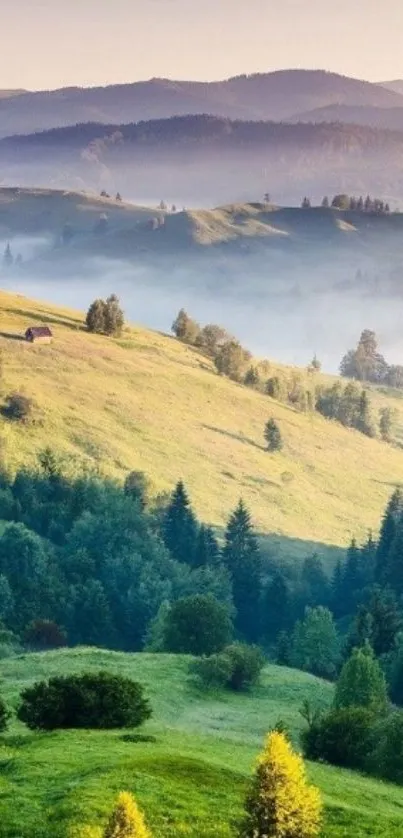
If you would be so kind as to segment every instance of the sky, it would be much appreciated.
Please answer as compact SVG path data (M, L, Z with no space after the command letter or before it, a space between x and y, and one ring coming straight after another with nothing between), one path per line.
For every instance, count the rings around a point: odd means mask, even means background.
M88 86L133 81L159 76L180 79L214 80L243 73L264 72L291 67L326 69L373 81L403 78L403 0L200 0L196 3L191 0L0 0L2 16L2 41L0 53L0 88L48 89L72 85Z

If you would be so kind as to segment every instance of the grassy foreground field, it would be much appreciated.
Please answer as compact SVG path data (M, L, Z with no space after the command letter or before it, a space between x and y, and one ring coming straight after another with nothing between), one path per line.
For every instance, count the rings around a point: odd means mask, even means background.
M0 662L1 690L10 705L17 705L19 691L32 681L52 674L103 668L125 674L144 682L155 714L140 733L155 737L155 741L125 741L123 732L67 731L48 734L33 734L16 721L0 741L0 836L9 838L63 838L73 824L103 824L118 791L124 789L133 792L143 808L156 838L175 838L182 835L191 838L227 838L235 834L249 777L265 734L280 717L287 723L296 742L302 722L298 710L304 698L324 705L331 700L333 687L309 675L272 666L266 668L260 685L250 695L200 694L187 677L188 659L166 655L126 654L90 649L75 649L21 657ZM309 776L322 790L326 808L326 838L356 837L397 838L403 831L403 789L326 766L310 765Z
M7 463L14 469L23 464L34 465L39 451L49 444L65 458L68 469L90 464L105 474L122 479L131 468L144 470L153 482L155 491L170 490L179 478L184 479L200 518L220 527L242 494L261 533L281 538L286 555L306 555L309 550L322 545L345 546L351 536L364 537L371 526L376 532L385 503L403 474L403 449L364 436L314 414L304 414L217 375L210 360L170 337L136 327L126 329L120 340L85 333L82 314L33 302L23 297L0 292L0 348L3 360L2 397L18 389L36 400L36 423L26 426L0 419L0 433ZM285 443L283 452L272 455L264 450L263 427L270 415L279 422ZM53 345L29 345L21 338L28 325L49 322L54 332ZM392 404L399 409L400 435L403 423L403 400L377 394L377 405Z

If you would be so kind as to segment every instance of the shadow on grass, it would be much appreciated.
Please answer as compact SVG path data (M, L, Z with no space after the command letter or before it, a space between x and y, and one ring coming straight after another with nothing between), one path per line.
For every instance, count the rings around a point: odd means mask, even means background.
M6 332L0 331L0 337L10 340L21 342L25 342L26 340L24 335L16 333Z
M25 317L30 320L42 323L58 324L70 328L82 330L85 330L85 324L74 318L66 316L62 318L52 314L37 313L30 310L26 310L15 308L6 308L5 310L7 313Z
M265 447L257 443L253 440L241 434L234 433L223 429L208 425L202 423L202 428L213 432L234 440L238 441L242 443L253 447L261 451L266 451Z

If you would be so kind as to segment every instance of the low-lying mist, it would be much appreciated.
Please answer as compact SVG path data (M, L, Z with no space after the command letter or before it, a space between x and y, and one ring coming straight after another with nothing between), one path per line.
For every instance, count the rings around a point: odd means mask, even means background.
M363 328L374 329L378 336L381 350L390 363L403 363L402 294L400 290L400 271L385 265L383 269L368 260L362 267L352 258L332 264L315 250L314 260L295 256L288 258L266 252L258 255L227 258L218 256L182 257L180 263L172 257L141 263L91 258L64 264L32 258L47 249L46 239L13 239L13 249L24 256L23 265L1 270L0 282L3 288L37 299L85 310L93 299L115 293L119 296L128 322L167 332L181 307L202 324L214 322L222 325L256 355L294 365L305 365L317 354L327 372L336 372L341 358L347 349L354 346Z

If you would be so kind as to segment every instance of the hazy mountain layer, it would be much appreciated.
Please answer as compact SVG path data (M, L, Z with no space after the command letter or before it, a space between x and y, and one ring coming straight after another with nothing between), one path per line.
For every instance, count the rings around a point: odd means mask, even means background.
M181 114L207 113L237 119L284 120L297 113L335 104L386 107L403 106L403 97L398 93L375 84L322 71L286 70L272 73L241 76L222 81L206 83L157 79L136 83L93 88L66 88L58 90L29 93L0 102L0 137L16 133L29 133L82 122L122 123L168 117Z

